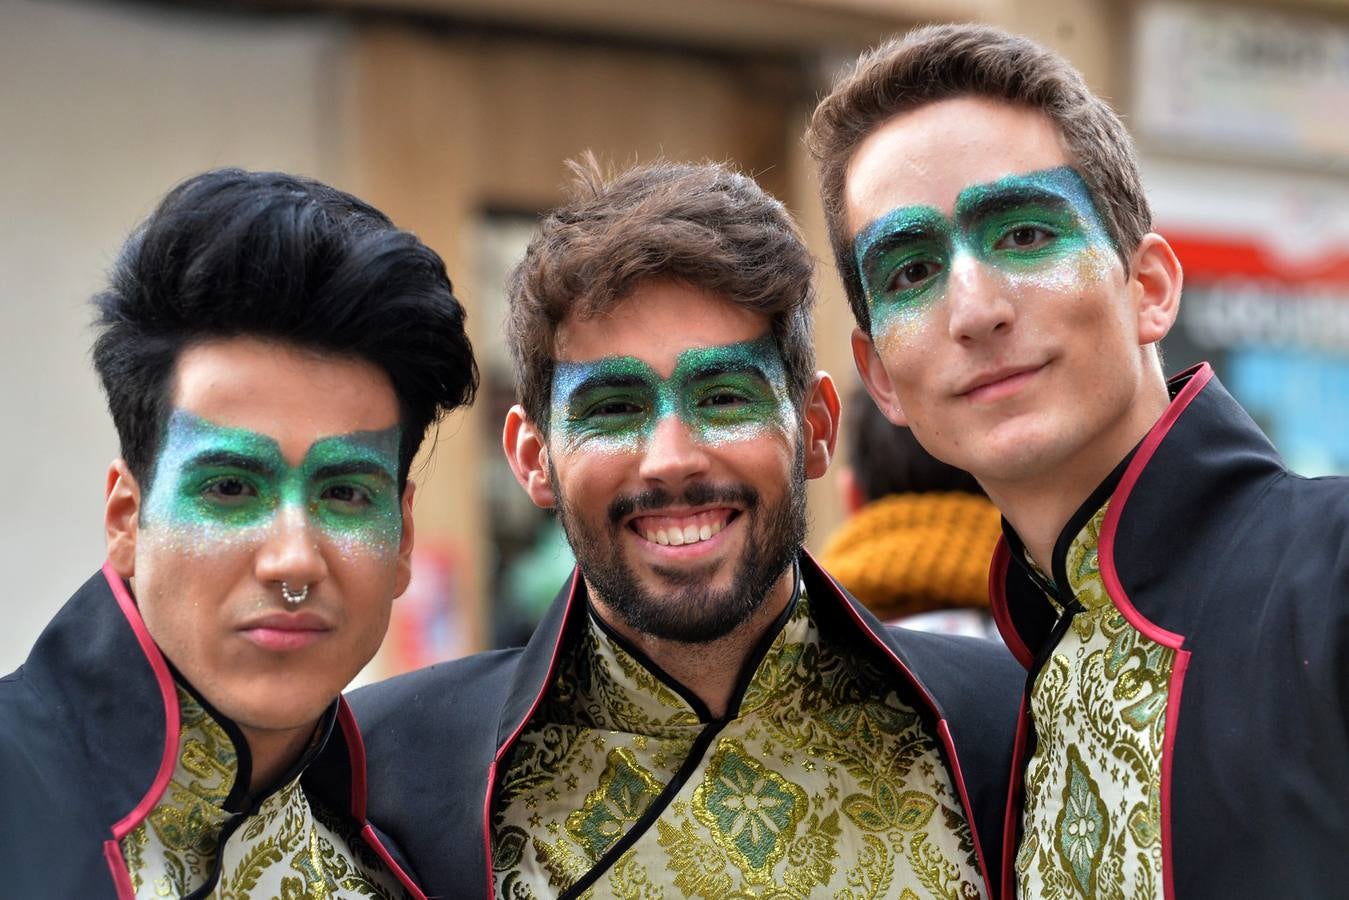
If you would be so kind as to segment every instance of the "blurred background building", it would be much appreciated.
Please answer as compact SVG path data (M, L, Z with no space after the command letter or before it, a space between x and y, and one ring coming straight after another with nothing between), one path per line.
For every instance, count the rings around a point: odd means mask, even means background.
M103 478L117 444L89 363L88 302L125 235L173 183L204 168L227 165L292 170L327 180L367 198L441 252L465 304L486 380L479 404L442 425L435 453L419 474L417 571L371 676L523 638L570 568L564 540L515 485L499 451L500 426L513 394L501 328L503 275L518 257L539 212L560 201L567 159L588 148L617 163L656 158L731 160L755 176L797 214L820 260L818 330L821 363L847 387L854 380L847 339L852 323L831 265L811 169L799 139L815 100L837 69L883 37L925 21L982 20L1016 29L1064 52L1125 115L1139 142L1159 230L1173 239L1188 273L1181 322L1166 346L1169 371L1208 358L1302 473L1349 472L1349 0L1228 3L1098 0L305 0L214 3L0 0L0 458L6 483L0 560L7 582L0 612L0 672L15 668L54 609L101 563ZM842 519L838 490L826 481L811 486L812 547Z

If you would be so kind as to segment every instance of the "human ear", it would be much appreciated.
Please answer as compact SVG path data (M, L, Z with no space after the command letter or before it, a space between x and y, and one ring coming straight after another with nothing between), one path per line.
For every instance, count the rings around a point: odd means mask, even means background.
M408 479L404 489L401 503L402 525L402 532L399 544L393 597L398 598L408 589L412 575L411 555L414 547L415 531L413 513L413 504L416 488L416 483Z
M891 378L886 371L872 340L861 328L854 328L851 339L854 359L862 384L887 420L897 426L907 426L908 422L895 392Z
M131 579L135 573L136 544L139 530L139 511L141 503L140 486L124 460L119 458L110 463L105 486L105 534L107 550L107 557L113 568L122 579Z
M503 432L503 449L515 478L536 506L543 508L552 508L557 504L549 477L547 444L536 425L530 420L521 406L517 404L512 407L507 415Z
M1155 233L1149 233L1143 237L1130 259L1129 287L1135 302L1139 344L1146 345L1158 342L1167 334L1177 319L1183 280L1182 268L1173 250L1163 237Z
M819 478L825 474L833 457L838 435L838 427L840 415L840 403L836 387L828 372L819 371L815 375L803 406L803 428L805 475L809 479Z

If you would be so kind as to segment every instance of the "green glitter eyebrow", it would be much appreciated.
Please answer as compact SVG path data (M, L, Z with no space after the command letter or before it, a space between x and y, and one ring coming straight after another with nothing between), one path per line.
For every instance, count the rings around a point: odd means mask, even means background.
M1119 252L1103 223L1088 188L1078 172L1069 166L1058 166L967 187L957 196L952 218L929 206L918 205L895 208L863 228L854 240L854 259L872 313L882 324L901 312L937 296L951 259L958 253L967 253L1001 266L1026 269L1093 245L1106 246ZM1035 251L998 250L994 246L1008 227L1042 227L1056 235L1052 245ZM893 290L888 286L895 272L914 264L930 265L936 271L918 285Z
M143 506L141 524L162 523L183 540L221 539L269 523L283 506L299 508L328 536L381 550L397 546L402 534L401 499L398 488L400 427L323 437L313 443L298 466L289 466L274 438L244 429L219 425L181 409L174 409L167 422L149 493ZM341 500L328 493L336 485L342 487ZM221 485L229 485L231 492L217 492Z
M741 439L788 420L792 414L787 394L785 368L772 334L755 339L722 346L689 349L680 354L670 378L662 378L645 362L634 357L609 357L583 362L558 362L554 371L550 419L567 448L586 444L611 449L633 450L645 442L659 422L674 414L693 428L699 440L709 444Z

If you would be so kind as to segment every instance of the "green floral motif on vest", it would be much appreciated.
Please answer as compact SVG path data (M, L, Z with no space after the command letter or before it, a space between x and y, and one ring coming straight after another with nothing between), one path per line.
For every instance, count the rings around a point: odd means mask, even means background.
M661 791L662 785L638 764L632 752L624 747L610 751L605 769L600 778L598 787L587 796L582 808L568 817L566 827L571 836L584 846L592 858L597 858L632 824L638 821Z
M783 855L804 813L805 797L803 790L749 758L743 745L734 739L722 739L707 768L702 782L694 792L693 807L698 820L707 826L751 883L767 883L772 868Z
M1100 790L1083 765L1075 747L1068 747L1069 764L1061 807L1056 823L1058 849L1066 860L1081 892L1090 895L1095 894L1095 873L1104 849L1104 838L1108 831L1105 808L1100 799Z

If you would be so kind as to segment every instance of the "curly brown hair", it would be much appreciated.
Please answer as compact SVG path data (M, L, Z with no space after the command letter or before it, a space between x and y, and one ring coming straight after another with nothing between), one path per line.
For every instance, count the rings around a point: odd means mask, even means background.
M841 75L814 111L805 142L818 163L822 198L833 252L858 326L870 334L870 321L847 222L844 195L848 167L859 145L870 133L896 115L938 101L964 96L987 97L1043 112L1055 126L1074 165L1091 192L1127 271L1131 254L1151 228L1151 214L1140 179L1133 141L1119 117L1103 100L1092 93L1078 71L1062 57L1028 39L991 26L951 24L921 27L864 53L852 68Z
M569 316L585 319L603 314L628 298L639 285L654 279L672 279L715 294L767 316L786 371L790 396L799 409L811 382L815 366L812 338L813 277L814 261L787 209L751 179L721 163L681 164L662 161L607 175L591 153L567 164L574 174L570 201L547 215L509 279L506 334L514 366L518 399L530 420L547 435L557 330Z

